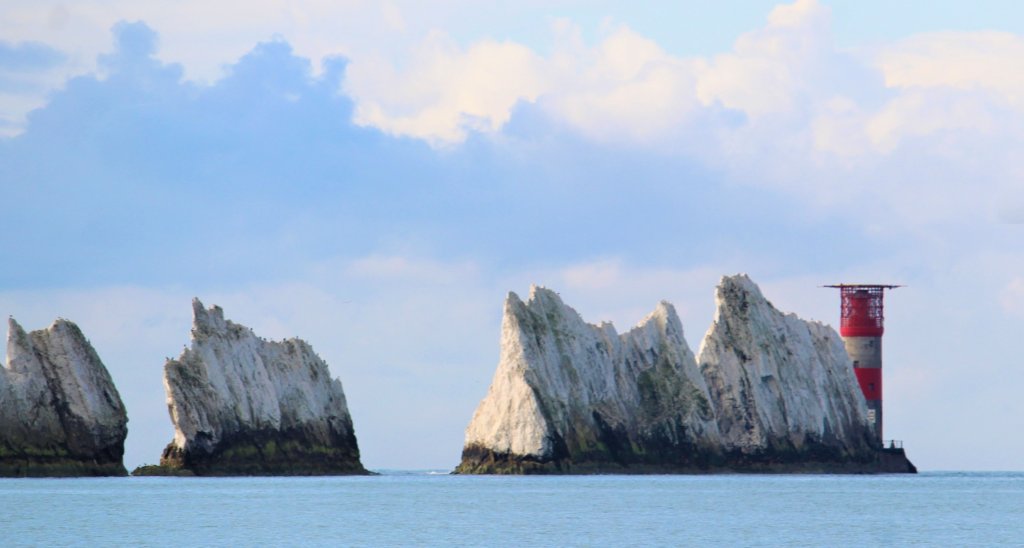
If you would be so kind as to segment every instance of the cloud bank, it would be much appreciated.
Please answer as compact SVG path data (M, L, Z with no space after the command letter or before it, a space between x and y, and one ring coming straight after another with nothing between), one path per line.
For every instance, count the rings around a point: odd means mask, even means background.
M357 124L425 140L439 147L464 143L471 131L500 136L522 103L534 105L552 126L568 128L586 141L642 147L671 155L682 155L729 172L736 180L808 193L824 203L866 199L884 206L886 216L910 217L916 222L935 222L966 214L991 220L999 216L998 204L1024 202L1024 180L1019 161L1024 110L1024 83L1016 66L1024 48L1024 37L1000 32L949 32L920 35L869 50L847 51L833 44L829 9L812 0L802 0L773 9L764 28L739 36L732 51L708 58L675 56L623 25L609 30L598 44L587 45L572 22L560 21L554 27L554 46L546 56L514 43L481 42L461 49L435 34L416 46L401 70L379 59L355 60L343 86L355 103ZM936 166L916 174L907 164ZM920 196L930 203L922 209Z

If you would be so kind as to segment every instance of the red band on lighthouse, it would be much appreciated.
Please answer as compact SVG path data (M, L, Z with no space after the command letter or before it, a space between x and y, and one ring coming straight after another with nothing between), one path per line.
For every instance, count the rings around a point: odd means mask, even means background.
M840 334L844 337L868 337L873 336L880 337L884 334L883 295L884 287L876 286L855 286L841 288L841 315Z
M861 389L867 401L878 400L882 400L882 368L853 368Z

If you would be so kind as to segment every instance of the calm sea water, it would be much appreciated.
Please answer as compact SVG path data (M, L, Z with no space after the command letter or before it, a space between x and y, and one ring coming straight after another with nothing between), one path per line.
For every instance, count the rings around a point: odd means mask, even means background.
M915 476L686 476L472 477L389 472L377 477L307 478L215 478L0 479L0 546L101 545L144 546L191 545L317 545L350 546L525 545L529 546L658 545L828 546L862 544L961 546L1024 545L1024 473L925 473Z

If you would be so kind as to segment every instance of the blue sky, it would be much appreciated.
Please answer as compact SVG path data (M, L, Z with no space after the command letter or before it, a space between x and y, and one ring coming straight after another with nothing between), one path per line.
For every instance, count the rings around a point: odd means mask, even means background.
M924 469L1020 469L1024 404L1017 395L1024 376L1014 343L1024 324L1024 80L1017 66L1024 53L1023 19L1015 3L836 2L520 3L513 7L454 1L439 4L264 1L245 3L91 1L0 3L0 251L0 310L37 329L61 315L79 323L109 367L130 411L127 465L154 462L171 435L161 382L163 360L187 345L192 296L224 307L227 316L271 338L299 336L309 341L344 382L367 467L451 469L458 461L464 427L486 390L497 361L501 304L508 290L524 294L532 282L553 287L589 321L609 320L626 330L664 298L676 304L695 352L713 316L713 287L721 275L747 271L781 309L836 324L839 297L817 286L842 280L908 284L888 296L886 350L886 432L906 442L912 458Z

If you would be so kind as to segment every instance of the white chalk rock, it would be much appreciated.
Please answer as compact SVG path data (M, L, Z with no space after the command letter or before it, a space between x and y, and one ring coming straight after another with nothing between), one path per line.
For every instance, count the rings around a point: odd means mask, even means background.
M195 298L191 347L165 365L164 380L168 406L175 433L174 439L165 451L162 464L189 469L202 474L305 474L364 473L351 420L341 382L330 378L328 366L305 341L295 338L275 342L259 338L247 327L225 320L220 306L207 309Z
M683 337L682 326L672 305L663 302L635 328L619 336L611 324L589 325L553 291L534 286L526 303L511 292L505 302L499 365L488 393L477 409L467 429L462 471L491 471L487 462L501 458L517 472L522 462L559 460L563 463L634 461L643 463L647 457L683 444L705 447L717 440L717 427L712 417L703 378Z
M870 431L866 419L866 405L841 338L834 329L821 323L802 320L795 315L782 313L766 300L756 285L745 275L723 277L716 291L716 310L714 320L703 340L697 358L710 392L724 449L745 453L801 451L809 444L825 445L845 454L869 450Z
M699 472L704 471L814 472L905 472L915 470L903 454L884 454L872 445L872 433L866 419L866 407L840 336L828 326L777 311L745 275L724 277L718 288L716 317L695 360L683 337L683 328L671 304L663 302L635 328L619 336L610 324L588 325L551 290L533 287L527 303L511 293L505 303L500 360L492 384L468 425L459 473Z
M89 342L74 323L60 318L48 328L27 333L12 317L9 321L6 367L0 367L0 475L54 475L63 476L86 475L122 475L126 473L122 462L124 441L127 433L126 411L108 372Z

